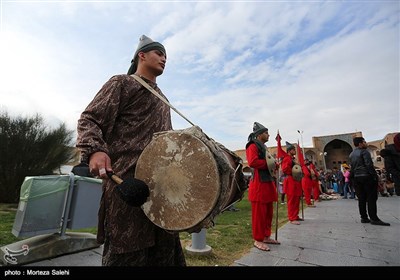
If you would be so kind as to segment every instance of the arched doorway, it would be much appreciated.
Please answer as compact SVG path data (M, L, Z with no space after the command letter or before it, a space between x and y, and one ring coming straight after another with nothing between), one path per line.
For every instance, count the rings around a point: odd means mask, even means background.
M317 160L317 157L314 151L308 150L310 151L305 152L305 158L311 160L314 164Z
M334 139L326 145L324 149L324 153L326 153L325 158L326 168L331 170L335 167L339 169L340 171L340 165L344 163L349 163L349 154L352 152L353 148L346 142L338 139Z

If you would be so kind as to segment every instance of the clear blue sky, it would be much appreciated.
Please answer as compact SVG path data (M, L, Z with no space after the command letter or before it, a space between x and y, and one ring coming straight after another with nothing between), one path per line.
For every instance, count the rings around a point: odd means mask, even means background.
M153 1L1 1L0 56L0 110L25 116L40 113L51 126L65 121L69 129L76 130L76 124L80 114L105 82L113 75L127 72L140 36L144 34L165 45L168 58L164 74L158 78L158 84L172 104L209 136L232 150L243 149L255 120L270 129L269 146L276 146L275 135L279 128L283 141L296 142L301 138L297 130L303 131L304 146L312 146L312 136L362 131L367 141L382 139L386 133L400 131L399 119L400 1ZM172 112L174 129L189 127L188 123Z

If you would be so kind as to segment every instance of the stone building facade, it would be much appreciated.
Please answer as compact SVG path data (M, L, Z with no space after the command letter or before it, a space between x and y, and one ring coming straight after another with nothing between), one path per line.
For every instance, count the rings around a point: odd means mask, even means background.
M340 169L340 165L344 163L349 163L349 154L354 150L353 139L355 137L362 137L362 132L353 132L353 133L319 136L312 137L313 147L304 147L304 151L305 157L313 161L316 165L318 169L326 170L336 168ZM394 136L400 132L394 132L392 133L388 133L383 139L374 141L368 142L368 150L370 153L375 166L381 169L384 165L383 160L380 156L379 152L388 144L392 144ZM236 154L240 156L243 160L244 172L249 171L249 169L246 158L245 149L235 151ZM269 146L267 144L276 143L274 138L270 137L270 141L266 143L268 147L268 151L272 156L276 157L277 150L277 146ZM281 147L286 151L286 146Z

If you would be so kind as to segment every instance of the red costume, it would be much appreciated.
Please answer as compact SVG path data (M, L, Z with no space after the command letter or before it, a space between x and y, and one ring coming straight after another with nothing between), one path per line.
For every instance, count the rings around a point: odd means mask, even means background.
M314 201L318 201L319 199L320 192L319 189L319 174L316 169L313 163L311 163L310 166L311 172L312 186L312 190Z
M283 183L284 191L287 196L287 201L288 217L289 221L295 221L300 220L299 215L298 217L299 211L300 200L302 193L302 189L301 182L294 179L292 175L292 170L294 163L291 155L287 154L283 159L281 167L284 174L287 175Z
M256 140L249 142L246 146L246 156L248 163L248 165L254 169L252 178L249 185L249 193L248 197L252 207L252 231L254 240L262 242L265 237L270 237L272 224L273 212L273 202L277 200L277 195L276 186L273 177L270 175L265 157L265 150L262 154L257 146L261 144L266 148L260 141L257 145Z
M301 182L305 200L307 205L312 205L311 200L311 194L313 186L313 183L311 177L311 173L309 168L307 165L303 165L302 167L302 171L304 175Z

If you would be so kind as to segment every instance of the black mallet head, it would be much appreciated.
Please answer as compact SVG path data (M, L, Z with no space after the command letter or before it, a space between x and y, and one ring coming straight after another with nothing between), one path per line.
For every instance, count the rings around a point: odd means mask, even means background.
M141 180L133 178L127 178L120 184L116 187L121 198L122 199L128 204L132 206L139 207L145 203L150 194L149 188L146 183Z
M116 187L117 188L117 192L122 200L123 200L128 204L135 207L139 207L145 203L150 194L149 188L145 182L141 180L134 178L128 178L123 180L116 175L112 172L107 172L108 177L118 184Z

